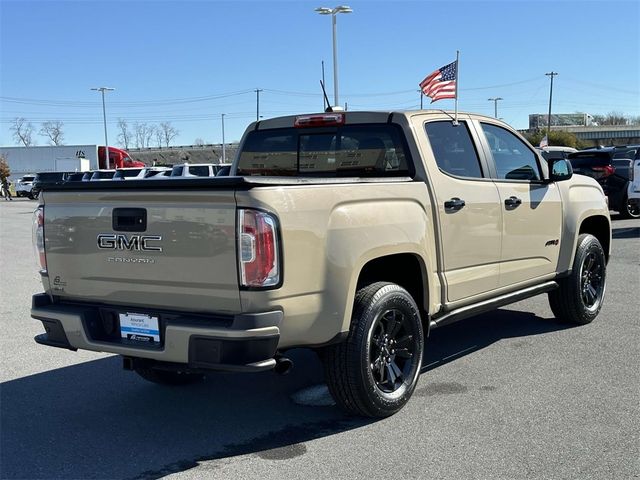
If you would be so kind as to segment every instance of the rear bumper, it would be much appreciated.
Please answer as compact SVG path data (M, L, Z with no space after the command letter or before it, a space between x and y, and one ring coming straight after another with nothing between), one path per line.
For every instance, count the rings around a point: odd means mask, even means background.
M125 307L116 308L89 304L66 304L52 303L47 294L37 294L32 297L31 316L43 323L46 332L35 337L36 342L45 345L73 350L79 349L119 354L128 357L184 365L191 369L231 371L259 371L273 368L280 335L279 328L283 315L281 311L231 315L199 315L180 312L153 311L153 316L158 315L161 340L159 344L139 344L120 338L117 311L123 312L132 310Z

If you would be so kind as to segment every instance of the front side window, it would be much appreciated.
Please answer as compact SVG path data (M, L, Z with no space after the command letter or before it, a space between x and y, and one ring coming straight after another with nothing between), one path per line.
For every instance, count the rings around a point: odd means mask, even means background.
M437 121L427 123L425 127L437 165L441 171L455 176L477 178L482 178L483 176L478 156L472 140L465 122L461 122L455 126L452 121Z
M541 178L535 153L520 139L516 135L505 129L491 124L481 123L482 128L490 148L491 153L496 167L498 179L515 180L526 180L531 181L540 180Z

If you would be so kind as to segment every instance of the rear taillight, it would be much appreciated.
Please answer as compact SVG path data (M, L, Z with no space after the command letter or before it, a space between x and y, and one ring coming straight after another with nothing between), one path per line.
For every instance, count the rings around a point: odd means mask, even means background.
M603 176L609 176L615 173L615 167L614 167L610 165L605 165L607 166L596 166L592 167L592 170L603 173Z
M39 206L34 212L33 217L32 234L32 238L35 256L39 266L40 273L47 273L47 267L45 249L44 224L44 206Z
M241 287L273 287L280 283L281 273L277 226L276 218L265 212L249 209L238 209L238 253Z

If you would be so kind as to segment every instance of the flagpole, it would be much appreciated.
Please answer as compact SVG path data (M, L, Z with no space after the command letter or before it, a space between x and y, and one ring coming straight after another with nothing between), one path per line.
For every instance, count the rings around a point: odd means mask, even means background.
M458 95L459 73L459 50L457 50L456 53L456 72L455 95L455 107L454 120L453 125L458 125L457 114L458 116Z

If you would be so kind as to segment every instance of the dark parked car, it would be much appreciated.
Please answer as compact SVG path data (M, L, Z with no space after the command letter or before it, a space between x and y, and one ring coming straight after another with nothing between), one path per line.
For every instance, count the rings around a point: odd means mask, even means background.
M48 186L53 185L57 185L63 183L67 180L68 176L74 172L43 172L36 174L31 192L31 198L37 198L40 192L41 191Z
M628 198L628 187L633 178L632 163L639 147L605 147L603 148L585 150L570 154L568 158L572 165L574 173L590 176L599 182L608 198L610 209L620 212L625 218L639 218L638 210L631 205Z

